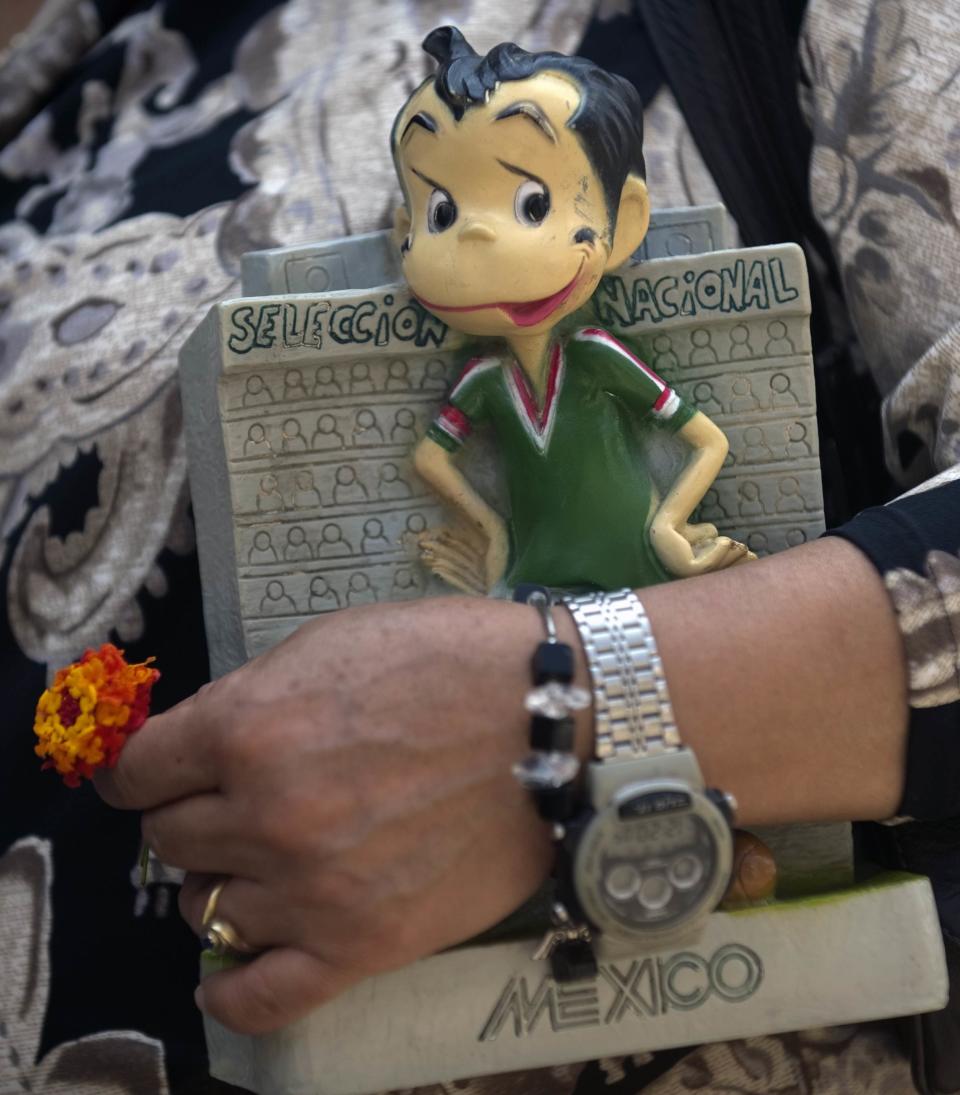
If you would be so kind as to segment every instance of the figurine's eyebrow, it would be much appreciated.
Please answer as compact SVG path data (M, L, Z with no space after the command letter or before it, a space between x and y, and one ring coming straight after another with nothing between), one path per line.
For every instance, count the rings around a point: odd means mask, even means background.
M547 185L544 180L530 171L498 158L497 162L508 171L524 178L530 179L545 187Z
M428 112L418 112L409 120L400 137L401 144L414 126L420 126L428 132L435 135L439 129L436 121Z
M440 183L427 176L411 165L410 169L414 174L428 185L435 189L441 190L445 193L449 194L449 190Z
M517 116L522 116L530 119L545 136L553 143L557 144L557 138L554 130L549 120L539 106L531 101L518 101L505 108L495 116L494 121L498 121Z

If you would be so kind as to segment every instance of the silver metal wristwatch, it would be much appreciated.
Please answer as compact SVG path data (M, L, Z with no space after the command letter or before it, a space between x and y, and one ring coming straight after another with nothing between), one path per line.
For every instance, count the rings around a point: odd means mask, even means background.
M595 757L586 770L586 808L567 825L563 844L566 877L560 877L560 897L574 918L580 916L605 939L637 949L665 946L695 936L722 897L731 872L733 803L731 796L706 788L694 754L682 744L674 717L663 668L646 612L635 593L628 591L564 597L583 642L591 678L596 727Z

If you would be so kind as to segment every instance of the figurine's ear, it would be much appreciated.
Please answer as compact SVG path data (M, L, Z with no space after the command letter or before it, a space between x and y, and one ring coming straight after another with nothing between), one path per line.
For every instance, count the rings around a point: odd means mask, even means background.
M405 205L402 204L397 206L394 212L393 231L393 239L398 249L410 231L411 225L411 217Z
M649 224L650 213L649 198L645 181L638 175L630 174L625 181L622 189L616 221L616 226L605 270L611 270L623 264L632 253L639 247L646 235Z

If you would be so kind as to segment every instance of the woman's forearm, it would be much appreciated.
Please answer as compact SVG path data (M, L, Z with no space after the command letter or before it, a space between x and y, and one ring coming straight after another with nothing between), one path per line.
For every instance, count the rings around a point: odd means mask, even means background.
M470 937L496 922L533 892L551 867L549 828L537 820L530 797L511 776L511 766L527 753L530 654L543 635L542 622L531 607L491 598L436 598L424 602L353 609L314 620L277 647L147 724L131 738L115 769L99 774L97 787L109 803L144 811L143 836L164 862L192 871L180 896L184 915L200 932L211 873L229 876L219 907L249 944L266 950L253 961L205 980L203 1007L232 1029L256 1034L282 1026L369 975L396 967ZM905 709L902 653L883 585L855 547L831 539L725 573L655 587L643 593L662 653L682 737L696 750L707 782L736 794L742 823L881 817L896 811L902 781ZM590 712L582 713L579 748L584 760L591 754ZM564 638L580 650L570 616L556 613Z
M833 819L882 819L895 814L902 793L907 720L906 679L902 642L886 590L871 563L851 544L832 538L717 574L640 590L661 652L681 738L695 751L708 784L734 793L739 803L739 822L746 825ZM580 714L580 752L589 756L590 712ZM573 623L563 618L566 640L577 644Z

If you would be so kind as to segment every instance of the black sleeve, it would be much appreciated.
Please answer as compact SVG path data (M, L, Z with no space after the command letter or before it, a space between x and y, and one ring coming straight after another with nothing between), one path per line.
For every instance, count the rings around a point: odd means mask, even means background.
M863 551L876 567L884 581L897 616L907 658L910 716L904 792L898 814L919 819L960 818L960 557L960 477L901 498L885 506L865 510L849 522L827 534L843 537Z

